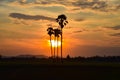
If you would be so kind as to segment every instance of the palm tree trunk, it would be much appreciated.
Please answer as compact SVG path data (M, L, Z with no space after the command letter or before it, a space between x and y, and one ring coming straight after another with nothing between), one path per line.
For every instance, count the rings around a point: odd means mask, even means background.
M59 53L58 48L58 41L59 37L57 37L57 59L58 57L58 51Z
M53 58L53 56L52 45L51 37L50 35L50 39L51 49L51 58Z
M62 52L62 44L63 40L62 42L63 35L62 37L63 32L62 34L62 27L61 30L61 62L63 62L62 59L62 55L63 57Z
M56 37L54 37L54 59L55 57L55 45Z

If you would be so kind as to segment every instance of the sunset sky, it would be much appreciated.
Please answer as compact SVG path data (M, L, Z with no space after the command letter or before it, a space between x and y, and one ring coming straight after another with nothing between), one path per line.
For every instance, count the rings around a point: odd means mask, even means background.
M120 55L120 0L0 0L0 54L2 55L6 55L10 56L23 54L44 55L50 56L50 46L48 42L49 38L49 36L46 31L49 26L53 26L55 28L59 26L55 21L55 17L56 19L59 14L65 14L69 23L64 27L63 32L63 54L65 57L68 53L71 56L94 56L98 55L102 56L106 55L107 56L116 56Z

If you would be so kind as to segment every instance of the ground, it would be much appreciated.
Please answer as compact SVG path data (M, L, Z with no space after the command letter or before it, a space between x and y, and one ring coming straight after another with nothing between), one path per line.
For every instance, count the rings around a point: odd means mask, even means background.
M111 62L110 63L102 62L96 63L98 62L71 62L67 61L62 63L60 62L41 61L28 61L22 60L24 61L0 61L0 74L1 80L6 80L4 79L11 80L30 80L28 79L37 80L69 80L120 80L120 65L119 63L115 63Z

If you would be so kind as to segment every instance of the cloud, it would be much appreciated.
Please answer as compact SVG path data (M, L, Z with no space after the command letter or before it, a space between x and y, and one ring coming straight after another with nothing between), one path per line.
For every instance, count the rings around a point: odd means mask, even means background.
M79 11L89 9L90 10L92 10L95 11L93 10L97 11L95 10L103 12L115 11L120 10L120 5L116 4L115 5L112 1L106 2L108 1L102 0L90 0L92 1L86 0L74 0L76 1L70 0L18 0L20 1L14 0L14 3L12 0L12 2L14 5L15 7L17 3L17 5L32 7L30 6L63 6L69 10L74 11ZM112 4L109 3L111 2Z
M112 3L112 1L98 0L90 0L92 1L86 0L77 0L79 1L73 2L71 6L75 7L71 9L72 12L76 12L85 11L90 11L95 12L93 11L97 12L95 11L102 12L112 12L119 11L120 10L120 6L117 4L112 4L114 3L110 4L111 1Z
M92 2L89 1L79 0L77 1L72 3L73 5L79 7L83 9L86 8L96 9L100 9L106 7L107 5L108 4L104 1L98 1L100 0L96 1L90 1Z
M17 0L0 0L1 3L12 3L16 1Z
M113 7L115 7L114 10L117 10L119 8L116 8L120 6L108 4L107 1L93 0L92 1L86 0L78 0L74 1L70 0L64 0L60 1L62 0L57 1L49 0L44 1L36 0L36 3L42 5L51 5L52 7L53 4L62 5L69 9L72 9L73 11L80 10L78 11L86 9L97 10L105 12L107 12L113 9Z
M30 15L18 13L10 13L9 16L13 18L21 19L28 20L42 20L55 21L55 19L51 17L47 17L42 15Z
M120 33L115 33L113 34L109 34L112 36L120 37Z
M74 31L74 33L80 33L84 31L80 30L78 31Z
M107 28L115 30L120 30L120 25L116 25L118 26L110 27L104 27Z
M0 0L0 2L1 2L5 0Z
M19 0L19 3L22 4L26 4L27 2L27 0Z
M76 21L84 21L86 19L80 18L76 19L74 20Z
M120 30L120 25L118 25L114 27L111 27L111 29L118 30Z

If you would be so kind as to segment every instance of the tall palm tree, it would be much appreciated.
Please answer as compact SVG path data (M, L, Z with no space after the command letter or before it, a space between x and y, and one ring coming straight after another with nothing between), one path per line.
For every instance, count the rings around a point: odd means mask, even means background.
M60 29L54 29L54 32L55 40L53 40L57 42L56 48L57 46L57 59L58 57L58 51L59 53L58 48L58 44L59 36L61 33ZM55 51L55 46L54 49ZM57 41L56 39L57 37Z
M67 23L68 23L67 18L64 14L62 14L58 16L56 20L56 21L59 25L61 28L61 62L62 60L62 41L63 43L62 38L63 38L62 34L63 34L62 30Z
M51 57L53 57L52 44L52 40L51 42L52 38L52 34L55 32L53 32L53 28L52 27L48 27L47 32L48 30L48 35L50 36L50 40L51 48Z

